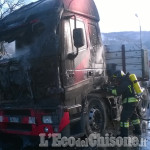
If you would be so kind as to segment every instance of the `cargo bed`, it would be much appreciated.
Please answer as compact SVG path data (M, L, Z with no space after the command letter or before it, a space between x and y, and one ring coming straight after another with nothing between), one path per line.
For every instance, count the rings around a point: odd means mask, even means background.
M109 47L109 50L106 46L106 63L109 69L112 66L118 70L123 70L126 74L127 72L136 74L136 76L140 79L148 80L149 78L149 73L148 56L148 51L146 50L129 50L125 50L125 46L123 45L121 50L114 50L112 51Z

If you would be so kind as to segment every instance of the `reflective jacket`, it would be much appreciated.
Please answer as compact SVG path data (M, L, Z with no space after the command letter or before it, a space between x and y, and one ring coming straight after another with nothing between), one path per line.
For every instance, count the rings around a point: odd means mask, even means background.
M119 95L117 96L122 95L122 97L123 103L130 102L137 102L137 99L135 97L135 92L133 86L133 84L130 80L130 79L125 76L123 77L122 78L119 85L114 89L112 90L112 94L115 95Z

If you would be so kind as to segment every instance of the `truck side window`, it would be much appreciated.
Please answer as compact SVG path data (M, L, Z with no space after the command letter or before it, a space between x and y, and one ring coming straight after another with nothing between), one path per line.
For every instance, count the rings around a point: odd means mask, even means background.
M85 26L83 21L79 20L76 21L77 28L82 28L83 30L85 42L85 45L79 48L79 51L83 50L87 48L87 44L85 30ZM71 30L72 36L72 42L73 40L73 29L75 28L74 25L74 19L70 19ZM74 52L76 49L73 43L73 48Z
M96 26L94 25L89 24L88 26L90 41L92 49L95 49L96 46L100 44L100 41L98 37L98 33L96 29Z

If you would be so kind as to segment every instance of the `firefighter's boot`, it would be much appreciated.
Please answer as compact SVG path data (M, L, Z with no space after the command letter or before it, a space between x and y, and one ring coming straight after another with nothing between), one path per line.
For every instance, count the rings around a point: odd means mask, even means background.
M120 130L121 131L120 136L123 137L128 137L128 128L124 127L121 127Z
M134 127L133 134L136 135L141 135L142 131L141 133L141 129L140 124L136 124L138 125L134 125Z

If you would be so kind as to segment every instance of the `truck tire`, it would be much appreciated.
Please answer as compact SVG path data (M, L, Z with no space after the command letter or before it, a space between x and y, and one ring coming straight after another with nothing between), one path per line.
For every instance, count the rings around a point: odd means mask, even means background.
M87 113L86 128L86 136L88 136L92 133L102 133L106 127L107 120L106 109L106 108L102 100L101 101L99 97L93 97L88 100Z

